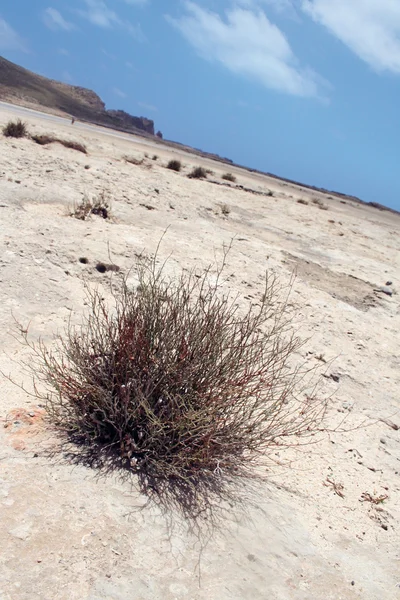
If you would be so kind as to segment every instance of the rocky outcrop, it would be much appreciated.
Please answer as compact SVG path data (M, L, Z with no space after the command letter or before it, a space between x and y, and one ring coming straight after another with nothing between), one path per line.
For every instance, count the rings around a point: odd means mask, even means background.
M53 112L64 114L86 121L129 132L154 135L154 125L153 121L144 117L133 116L121 110L106 110L105 104L97 94L91 90L82 87L70 85L41 76L34 73L1 57L0 58L0 100L34 108L49 109Z
M110 119L115 126L120 129L127 129L134 128L143 130L152 135L155 134L153 121L144 117L139 117L133 116L126 112L122 110L105 110L106 117Z

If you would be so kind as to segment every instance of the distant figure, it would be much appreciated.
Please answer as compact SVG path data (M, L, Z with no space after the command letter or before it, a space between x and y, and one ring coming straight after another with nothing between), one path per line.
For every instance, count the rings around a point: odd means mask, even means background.
M73 117L72 116L71 124L73 125L75 122L75 118Z

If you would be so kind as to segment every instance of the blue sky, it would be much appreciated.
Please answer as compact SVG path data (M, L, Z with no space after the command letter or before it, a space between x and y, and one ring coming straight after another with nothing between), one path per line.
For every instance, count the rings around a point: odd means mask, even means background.
M225 156L239 163L307 183L351 194L400 209L400 0L14 0L0 3L0 54L27 68L52 78L94 89L110 108L121 108L133 114L151 117L165 137Z

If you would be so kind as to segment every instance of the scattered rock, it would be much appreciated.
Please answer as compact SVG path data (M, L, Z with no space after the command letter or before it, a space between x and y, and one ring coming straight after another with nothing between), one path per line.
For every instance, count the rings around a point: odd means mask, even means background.
M389 296L392 296L394 292L392 287L387 286L382 286L379 288L374 289L374 292L381 293L383 293Z
M339 383L340 379L340 376L338 374L332 373L330 376L331 379L337 383Z
M387 281L385 285L387 286L391 286L392 285L392 281Z
M27 524L22 524L9 531L10 535L23 541L27 540L30 534L31 525Z

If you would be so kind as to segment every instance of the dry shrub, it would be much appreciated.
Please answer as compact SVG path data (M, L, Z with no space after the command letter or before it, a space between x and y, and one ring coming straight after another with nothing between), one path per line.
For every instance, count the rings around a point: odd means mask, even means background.
M236 177L231 173L226 173L222 175L222 179L227 181L234 182L232 183L236 182Z
M291 331L291 318L285 301L281 302L276 282L267 278L262 302L239 311L237 298L223 291L221 281L222 266L215 276L208 268L204 273L182 271L175 279L165 276L165 266L158 270L155 259L138 263L139 286L133 291L124 286L120 292L113 290L113 304L108 304L100 291L88 291L89 311L80 327L69 327L50 350L42 343L31 345L39 361L34 367L37 395L46 401L46 408L51 421L69 442L73 442L78 456L94 465L112 468L123 467L138 474L143 490L157 496L170 492L189 513L203 502L203 490L219 493L240 476L253 475L253 465L272 457L278 448L306 443L319 427L326 405L314 395L305 395L298 386L303 375L293 364L293 355L303 343Z
M192 171L188 176L189 178L193 178L200 179L207 178L207 171L202 167L197 167L192 170Z
M297 200L297 203L304 205L308 205L309 203L308 201L302 198L301 198Z
M229 215L231 211L230 207L226 204L222 204L220 208L221 208L221 211L224 216L229 216Z
M312 201L313 204L317 206L318 206L319 209L324 210L328 210L328 206L327 206L322 202L323 201L317 198L314 198Z
M92 199L85 196L81 202L74 207L70 214L72 216L80 220L87 220L91 215L95 215L100 216L105 219L111 218L111 208L110 203L107 199L105 193L103 192L96 198Z
M9 121L3 128L3 135L6 137L20 138L28 136L27 128L26 124L19 119L16 121Z
M134 165L139 166L143 164L144 160L145 159L139 159L132 157L125 156L124 159L127 162Z
M174 159L173 159L168 162L167 167L169 169L178 172L180 172L182 168L182 164L181 161Z
M40 145L47 145L53 143L59 143L65 147L71 149L87 154L86 146L78 142L61 139L54 136L44 134L42 135L32 135L31 138L34 142Z

